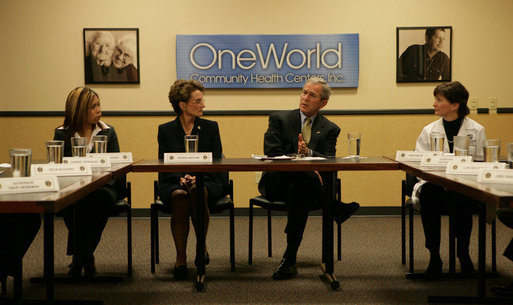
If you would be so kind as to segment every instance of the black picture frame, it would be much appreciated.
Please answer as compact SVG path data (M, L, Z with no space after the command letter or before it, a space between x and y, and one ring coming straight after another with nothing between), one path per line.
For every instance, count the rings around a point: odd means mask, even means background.
M85 84L140 84L139 40L139 28L83 28L84 66L84 78Z
M397 27L396 36L397 43L396 64L396 82L400 83L409 82L450 82L452 79L452 35L453 31L451 26L430 26L428 27Z

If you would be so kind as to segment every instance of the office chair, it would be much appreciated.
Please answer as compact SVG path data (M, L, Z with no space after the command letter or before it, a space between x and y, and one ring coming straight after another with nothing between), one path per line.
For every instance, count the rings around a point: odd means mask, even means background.
M248 251L248 264L252 266L253 238L253 224L254 206L258 206L267 210L267 229L268 251L268 257L272 257L272 220L271 222L272 211L287 211L287 204L282 201L270 201L262 196L257 196L250 199L249 204L249 228ZM337 224L337 259L341 261L341 224ZM340 179L337 179L336 194L336 201L340 203L341 197L341 183Z
M228 195L217 200L214 206L209 209L211 214L217 214L229 209L230 217L230 255L231 271L235 271L235 248L234 244L235 240L234 229L234 214L233 191L233 180L229 179L229 172L219 172L223 186ZM154 202L150 205L151 215L151 228L150 232L151 238L151 273L155 273L155 264L159 264L159 244L158 213L162 212L167 214L171 214L171 209L164 205L162 201L158 197L158 181L154 180Z
M414 219L415 209L411 197L414 185L418 181L416 177L407 173L405 180L402 180L401 187L401 249L402 265L406 264L406 209L408 209L409 229L409 273L408 278L415 278L418 276L414 272ZM452 219L449 216L449 273L455 274L456 258L454 226ZM496 223L494 219L491 225L492 262L492 273L496 273Z

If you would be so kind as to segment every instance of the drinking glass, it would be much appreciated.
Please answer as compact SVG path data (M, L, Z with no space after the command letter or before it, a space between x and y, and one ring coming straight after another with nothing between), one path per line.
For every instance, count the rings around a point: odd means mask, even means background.
M56 140L50 140L46 141L46 148L47 162L50 163L62 163L63 159L64 145L64 141Z
M360 154L361 137L361 133L357 132L350 132L347 134L348 138L348 156L351 158L358 158Z
M484 140L483 146L484 148L484 154L485 162L499 162L500 152L501 140L499 139L491 139L487 140Z
M184 136L185 152L188 153L194 153L198 152L198 146L199 136L197 135L186 135Z
M453 137L454 145L453 149L455 157L456 156L467 156L468 154L468 150L470 142L470 137L468 136L455 136Z
M30 172L32 156L32 152L31 149L20 149L16 148L14 149L10 149L9 152L11 163L12 169L12 173L13 177L26 177L30 176Z
M437 132L431 132L430 135L430 150L433 151L438 151L443 152L444 150L444 142L445 136L443 133Z
M98 135L93 137L93 151L96 153L107 153L107 141L108 137L105 135Z
M87 139L84 137L71 137L72 155L72 156L77 157L84 157L86 156L87 148Z
M508 163L510 168L513 168L513 143L508 143Z

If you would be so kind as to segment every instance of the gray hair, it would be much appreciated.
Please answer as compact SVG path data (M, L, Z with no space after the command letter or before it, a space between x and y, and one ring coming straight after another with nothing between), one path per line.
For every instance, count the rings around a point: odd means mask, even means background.
M326 82L322 77L312 77L308 79L307 83L321 84L322 86L321 96L321 100L329 100L330 96L332 92L331 88L329 86Z

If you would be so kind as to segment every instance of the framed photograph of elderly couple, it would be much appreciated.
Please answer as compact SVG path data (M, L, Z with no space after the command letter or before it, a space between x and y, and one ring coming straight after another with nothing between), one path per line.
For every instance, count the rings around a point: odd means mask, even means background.
M83 34L84 56L84 68L85 84L106 84L110 83L121 84L140 84L139 43L139 28L83 28Z
M397 52L396 56L397 62L397 82L446 82L451 81L452 70L451 66L452 56L452 26L438 26L434 27L397 27Z

